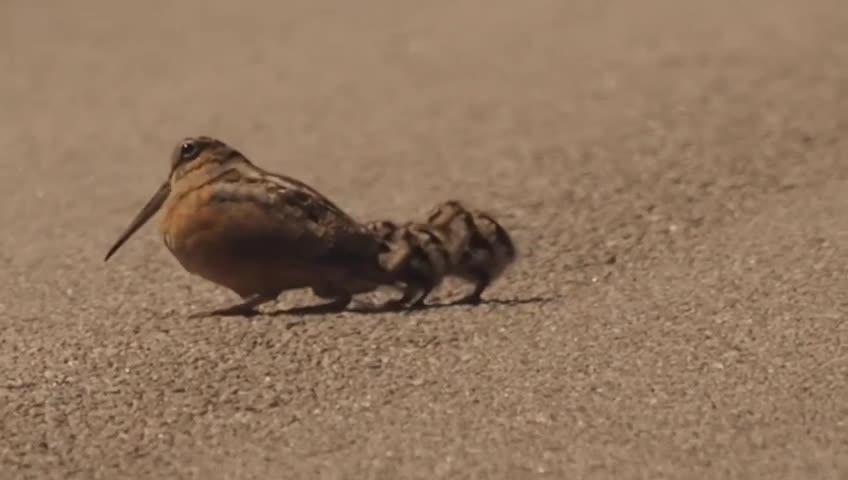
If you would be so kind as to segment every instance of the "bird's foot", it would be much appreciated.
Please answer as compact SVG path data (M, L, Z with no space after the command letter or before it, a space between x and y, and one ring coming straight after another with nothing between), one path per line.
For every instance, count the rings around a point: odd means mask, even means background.
M189 315L189 319L194 319L213 316L229 317L234 316L242 316L248 318L253 317L261 313L256 308L270 299L260 296L254 296L241 303L226 307L208 311L204 311Z

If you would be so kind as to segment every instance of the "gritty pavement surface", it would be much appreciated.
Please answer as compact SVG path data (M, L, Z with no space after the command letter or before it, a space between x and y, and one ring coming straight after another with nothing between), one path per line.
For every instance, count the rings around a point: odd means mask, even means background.
M643 478L848 479L848 13L843 0L644 0L540 0L340 1L39 2L7 0L0 4L0 144L3 149L0 208L0 478L168 479L325 478ZM106 249L167 174L167 155L178 138L200 134L216 136L234 145L261 166L306 180L361 219L414 217L445 198L457 198L488 209L512 230L523 255L477 307L441 307L408 314L186 319L192 312L232 303L234 294L186 273L167 252L152 222L105 264ZM317 302L305 291L280 297L280 308ZM451 281L433 300L446 303L464 287Z

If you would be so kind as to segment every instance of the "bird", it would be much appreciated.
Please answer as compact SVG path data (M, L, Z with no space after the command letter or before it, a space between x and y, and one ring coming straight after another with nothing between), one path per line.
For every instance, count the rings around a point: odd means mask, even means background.
M474 290L467 296L458 301L459 303L480 304L482 293L516 261L519 253L511 234L489 213L479 209L470 208L457 200L448 200L433 207L427 217L426 223L436 228L446 229L452 235L463 239L464 248L461 252L459 260L453 264L449 274L474 283Z
M380 255L382 265L406 285L403 297L392 302L393 306L404 305L411 310L422 307L426 298L445 278L454 276L473 283L474 290L454 304L479 304L482 300L482 294L516 259L518 254L514 240L504 227L491 215L480 210L468 208L458 200L447 200L436 205L429 212L425 221L414 221L398 222L383 219L366 222L365 227L388 245L389 249Z
M451 239L444 235L440 229L435 229L427 225L411 222L399 223L389 220L376 220L365 224L366 228L373 233L390 248L378 257L385 270L394 272L395 277L406 285L401 298L386 303L383 307L387 309L404 308L411 310L424 306L424 301L431 291L436 288L447 274L454 260L450 246Z
M289 313L330 313L344 311L355 294L372 291L382 285L397 285L397 275L383 269L378 255L387 253L388 247L353 217L316 189L298 179L270 172L256 165L238 150L219 139L208 136L183 137L171 150L169 176L128 225L106 254L104 261L108 261L129 238L160 210L164 211L158 230L166 247L186 271L235 292L243 301L234 305L192 315L251 316L258 314L258 306L275 300L282 292L309 287L315 295L331 302L288 310Z

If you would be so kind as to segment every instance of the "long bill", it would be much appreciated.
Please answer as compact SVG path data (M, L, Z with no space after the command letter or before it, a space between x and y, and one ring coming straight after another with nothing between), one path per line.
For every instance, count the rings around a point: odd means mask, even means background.
M106 261L140 228L161 208L170 193L170 184L167 180L159 188L153 196L141 210L118 239L105 256L104 261Z

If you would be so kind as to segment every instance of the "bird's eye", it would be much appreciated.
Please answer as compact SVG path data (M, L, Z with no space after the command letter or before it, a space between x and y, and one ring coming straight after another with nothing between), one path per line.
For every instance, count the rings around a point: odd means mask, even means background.
M190 141L182 144L180 151L180 155L181 159L186 160L193 160L198 156L200 152L200 148L198 144L194 142Z

